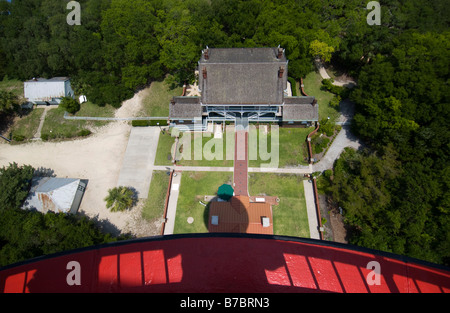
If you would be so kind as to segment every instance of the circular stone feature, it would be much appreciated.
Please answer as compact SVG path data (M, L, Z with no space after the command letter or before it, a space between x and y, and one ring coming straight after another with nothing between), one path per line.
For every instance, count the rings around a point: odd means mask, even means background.
M187 220L188 223L191 224L194 222L194 218L192 217L188 217Z

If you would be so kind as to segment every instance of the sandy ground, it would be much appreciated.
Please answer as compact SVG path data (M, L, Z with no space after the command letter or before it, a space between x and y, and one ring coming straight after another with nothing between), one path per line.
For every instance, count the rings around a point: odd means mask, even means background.
M107 195L108 189L116 187L131 128L127 122L111 122L106 126L96 129L95 134L85 139L60 142L49 142L35 141L30 143L19 145L0 144L0 167L6 166L14 161L20 165L29 164L36 168L41 167L51 169L57 177L65 177L87 179L89 180L87 188L78 213L80 213L99 220L106 231L116 234L120 232L138 234L146 228L140 221L140 210L142 203L128 212L113 213L107 210L104 199ZM117 110L116 117L133 117L140 109L144 95L148 92L148 88L139 92L131 99L124 102L121 108Z

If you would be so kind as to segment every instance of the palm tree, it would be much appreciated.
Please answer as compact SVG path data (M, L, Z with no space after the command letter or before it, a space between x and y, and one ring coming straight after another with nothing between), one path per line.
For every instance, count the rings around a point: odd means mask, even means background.
M127 187L122 186L116 187L108 190L108 195L105 199L107 208L109 208L113 212L123 211L130 208L134 205L135 201L135 196L134 191Z

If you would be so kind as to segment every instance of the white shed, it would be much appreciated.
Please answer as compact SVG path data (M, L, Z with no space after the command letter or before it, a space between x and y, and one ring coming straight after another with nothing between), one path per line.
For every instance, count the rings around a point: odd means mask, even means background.
M74 98L74 92L71 87L70 78L66 77L55 77L50 79L38 78L34 78L24 83L24 95L26 99L30 102L34 104L49 104L58 105L63 97L70 97Z
M34 210L44 213L51 211L58 213L67 213L76 214L79 208L87 184L87 180L64 178L40 177L36 177L32 179L32 185L29 194L22 207L23 209Z

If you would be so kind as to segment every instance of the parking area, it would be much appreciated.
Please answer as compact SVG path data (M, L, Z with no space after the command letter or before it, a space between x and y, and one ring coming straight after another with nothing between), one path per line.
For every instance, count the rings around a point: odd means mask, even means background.
M147 198L152 175L153 167L157 149L160 131L159 127L133 127L130 134L127 147L122 164L117 186L122 186L133 187L138 193L138 198Z

